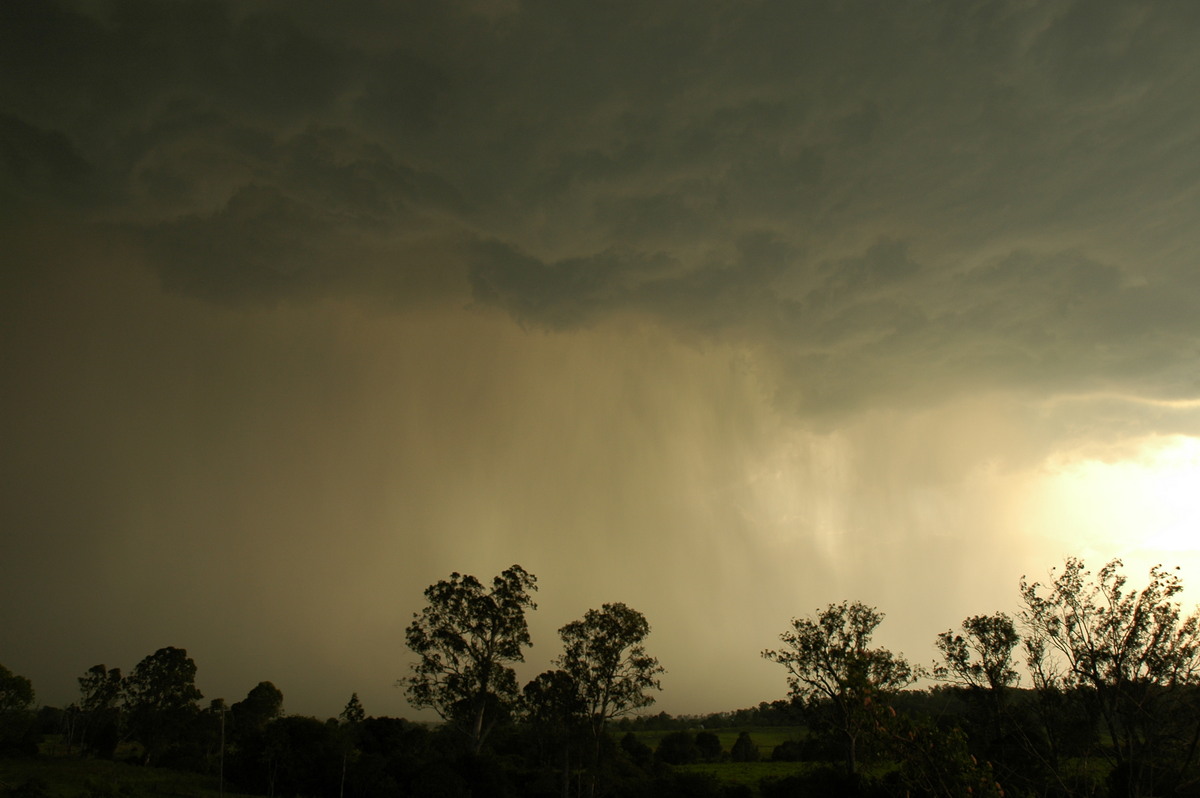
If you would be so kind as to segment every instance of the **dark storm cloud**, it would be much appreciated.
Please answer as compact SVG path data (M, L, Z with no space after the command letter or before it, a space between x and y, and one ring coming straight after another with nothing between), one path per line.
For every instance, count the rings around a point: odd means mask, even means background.
M732 259L690 268L663 252L647 254L625 250L609 250L595 255L547 263L496 241L480 242L474 245L470 279L477 300L507 306L521 321L557 329L588 325L614 312L640 312L712 335L741 334L743 326L761 312L786 311L770 288L772 278L784 271L794 253L771 234L750 233L736 240Z
M90 166L75 149L68 138L60 132L43 130L12 116L0 114L0 164L3 171L0 183L5 205L15 209L26 204L79 199L85 190Z
M522 322L563 330L635 314L688 335L727 336L763 354L784 405L822 412L986 387L1075 392L1110 389L1167 398L1189 395L1196 339L1185 323L1196 298L1194 186L1200 177L1199 57L1191 41L1200 13L1191 7L1120 3L761 3L726 4L448 3L419 9L364 3L351 6L119 2L101 5L9 4L3 13L5 192L11 198L69 198L88 180L94 218L136 231L167 288L216 300L241 302L329 294L385 297L392 304L453 297L501 307Z
M269 156L258 159L254 181L238 186L223 207L207 213L193 213L141 227L167 287L212 298L239 301L332 293L377 294L399 300L409 294L427 298L453 264L430 263L412 255L413 240L441 234L446 229L437 216L448 217L465 205L452 188L435 177L394 162L381 148L363 143L342 129L311 129L268 147ZM182 171L153 178L175 186L189 183L184 173L200 173L208 160L189 165L181 159L169 165Z

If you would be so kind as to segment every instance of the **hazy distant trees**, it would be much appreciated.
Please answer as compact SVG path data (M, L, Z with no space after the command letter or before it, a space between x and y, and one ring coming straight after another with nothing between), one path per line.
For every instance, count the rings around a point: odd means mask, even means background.
M138 664L125 682L125 701L129 725L134 737L143 744L145 751L145 763L149 764L170 747L184 741L195 725L199 710L197 703L203 696L195 686L196 665L184 649L165 647L146 657Z
M525 613L537 608L531 596L536 589L536 578L515 564L494 579L489 590L473 576L454 573L424 590L428 604L414 619L405 632L408 645L419 657L405 683L410 702L417 707L430 707L467 734L472 752L478 753L498 719L508 713L519 695L515 672L508 663L523 661L523 648L531 645Z
M881 612L860 602L842 602L818 611L816 618L793 618L792 629L780 635L784 648L764 651L761 656L785 666L792 695L815 709L825 703L833 710L834 722L843 739L846 771L852 778L856 774L861 738L875 726L872 703L910 684L917 675L907 661L884 648L870 648L871 637L884 616Z

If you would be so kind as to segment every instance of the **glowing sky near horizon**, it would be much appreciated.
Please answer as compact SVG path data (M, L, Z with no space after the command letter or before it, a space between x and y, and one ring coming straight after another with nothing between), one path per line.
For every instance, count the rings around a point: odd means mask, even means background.
M125 669L163 645L188 649L206 697L239 700L261 679L276 683L290 712L332 717L356 691L369 713L415 717L394 685L411 663L402 635L428 584L456 570L487 578L518 562L541 580L524 679L545 669L557 652L555 629L609 600L645 612L653 628L648 647L668 670L656 711L701 714L783 697L784 673L760 657L793 618L842 599L862 599L887 613L878 640L925 664L936 635L972 614L1017 610L1017 585L1079 555L1093 568L1120 556L1134 584L1158 561L1200 585L1200 225L1196 225L1200 179L1200 5L1121 2L565 2L321 3L64 0L0 5L0 644L0 664L31 678L43 703L73 701L76 677L96 663Z

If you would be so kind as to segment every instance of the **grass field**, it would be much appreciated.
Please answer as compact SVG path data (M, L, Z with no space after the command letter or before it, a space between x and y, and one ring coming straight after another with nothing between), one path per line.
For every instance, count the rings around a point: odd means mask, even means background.
M720 782L744 784L757 792L758 783L765 778L797 775L817 766L813 763L760 761L755 763L736 763L732 762L704 763L676 766L676 771L708 774Z
M43 794L53 798L219 798L220 786L216 777L151 767L140 767L107 760L58 756L43 756L31 760L8 759L0 760L0 790L17 790L29 795ZM235 798L234 794L227 790L224 795Z
M737 727L714 729L687 729L692 734L703 731L710 731L718 737L723 751L727 754L742 731L749 732L752 741L758 749L760 761L752 763L724 762L699 763L677 766L676 771L707 774L721 782L742 784L750 788L757 794L759 782L764 778L797 775L816 765L805 762L774 762L769 760L775 747L784 741L801 741L808 732L802 727L765 726L761 727ZM661 739L674 731L635 731L637 738L652 749L656 748Z

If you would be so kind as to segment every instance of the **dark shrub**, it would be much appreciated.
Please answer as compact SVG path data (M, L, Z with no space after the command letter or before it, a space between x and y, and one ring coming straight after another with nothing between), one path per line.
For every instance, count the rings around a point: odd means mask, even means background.
M804 760L804 748L798 741L788 740L779 744L772 750L771 761L778 761L796 762Z
M708 731L700 731L695 736L695 745L699 752L700 757L707 762L714 762L719 761L722 753L722 749L720 741L716 734Z
M739 735L731 749L730 756L731 760L735 762L756 762L759 758L759 754L758 747L752 741L748 732L743 731Z
M666 735L660 742L656 750L656 758L673 765L678 765L694 763L699 759L700 752L695 743L693 736L689 732L678 731Z
M632 732L628 732L621 738L620 747L633 763L642 768L648 768L652 763L654 754L650 747L637 738Z

